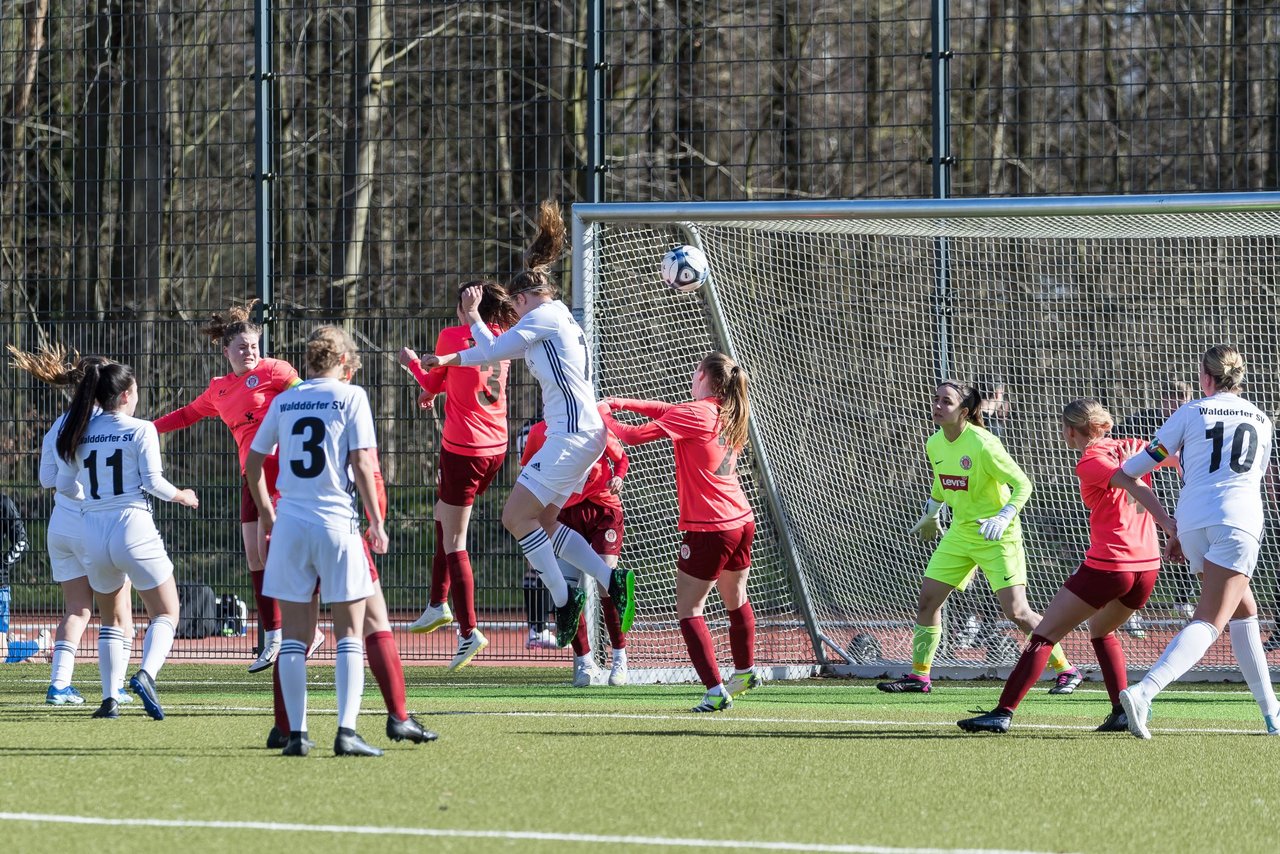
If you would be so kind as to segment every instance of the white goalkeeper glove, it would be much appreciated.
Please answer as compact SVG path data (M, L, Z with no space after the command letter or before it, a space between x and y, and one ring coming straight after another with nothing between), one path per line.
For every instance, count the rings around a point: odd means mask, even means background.
M1011 523L1017 511L1016 507L1011 504L1006 504L996 515L986 518L977 520L980 532L987 541L996 541L1000 540Z
M925 506L923 514L914 526L908 532L916 535L926 542L930 542L946 531L945 527L938 517L944 503L929 499Z

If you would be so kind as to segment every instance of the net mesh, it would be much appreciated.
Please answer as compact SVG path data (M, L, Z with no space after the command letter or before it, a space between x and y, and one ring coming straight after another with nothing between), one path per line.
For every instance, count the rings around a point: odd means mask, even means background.
M939 372L977 382L986 392L989 425L1034 481L1035 492L1023 515L1031 606L1040 612L1079 562L1087 544L1087 519L1074 476L1075 455L1061 441L1058 416L1065 402L1084 395L1100 398L1117 418L1116 435L1150 436L1180 395L1196 389L1198 356L1213 343L1238 343L1248 364L1246 395L1274 417L1280 398L1280 341L1275 336L1280 217L1273 213L1126 216L739 221L657 225L610 221L591 224L583 254L587 323L595 344L601 394L680 401L689 395L691 372L707 350L730 348L751 375L752 414L760 445L743 466L743 479L761 520L749 593L758 614L767 615L762 661L816 661L802 618L806 595L830 660L874 665L910 662L916 596L931 549L907 534L928 494L931 476L923 448L932 426L929 404ZM627 530L623 558L641 577L634 663L683 658L674 615L673 576L678 541L671 448L663 442L635 449L624 500ZM967 592L950 597L936 666L999 666L1015 661L1022 641L979 572ZM1183 567L1169 565L1145 611L1118 633L1133 668L1151 665L1199 595ZM713 282L692 296L662 286L657 262L671 245L696 239L711 259ZM1273 626L1280 550L1266 537L1254 584L1265 628ZM1086 631L1078 630L1064 642L1068 656L1087 668L1094 660ZM1179 492L1176 473L1156 472L1156 491L1171 508ZM1203 660L1201 669L1235 667L1225 638ZM779 506L771 509L760 486L761 451L767 459ZM789 535L795 558L779 542L780 525Z

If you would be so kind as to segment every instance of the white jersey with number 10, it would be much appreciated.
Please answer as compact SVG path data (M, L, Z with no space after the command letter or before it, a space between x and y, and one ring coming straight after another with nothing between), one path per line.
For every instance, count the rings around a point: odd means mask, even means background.
M1159 429L1147 451L1158 463L1171 454L1179 454L1183 483L1175 515L1180 530L1185 531L1217 525L1224 525L1244 530L1260 540L1263 532L1262 479L1268 467L1271 453L1273 426L1269 418L1250 402L1234 394L1220 393L1182 405Z
M267 413L251 444L252 451L268 455L278 443L280 466L277 484L280 496L276 514L342 531L358 531L360 521L355 486L348 464L350 451L377 447L374 424L365 390L334 378L318 378L307 380L279 394L271 403Z

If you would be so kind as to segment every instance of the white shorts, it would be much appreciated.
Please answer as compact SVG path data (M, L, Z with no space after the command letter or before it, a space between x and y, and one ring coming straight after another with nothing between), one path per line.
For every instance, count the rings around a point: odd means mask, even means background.
M359 531L337 531L321 525L286 516L278 517L272 532L265 568L263 595L293 603L311 602L319 579L321 600L326 603L357 601L373 595L374 589L368 562Z
M127 577L138 590L150 590L159 586L173 575L173 565L168 556L150 511L138 508L113 509L82 514L84 559L91 588L98 593L110 593L120 589Z
M83 527L81 515L77 512L56 504L51 515L47 532L47 547L52 573L53 580L59 584L75 580L86 576L87 572L83 556Z
M521 470L517 482L531 491L544 507L551 505L562 506L568 498L584 486L592 468L605 451L607 432L604 428L595 433L585 432L570 434L547 435L545 444Z
M1201 574L1206 561L1252 578L1260 547L1260 541L1251 534L1241 529L1224 525L1215 525L1179 532L1178 538L1188 561L1191 574Z

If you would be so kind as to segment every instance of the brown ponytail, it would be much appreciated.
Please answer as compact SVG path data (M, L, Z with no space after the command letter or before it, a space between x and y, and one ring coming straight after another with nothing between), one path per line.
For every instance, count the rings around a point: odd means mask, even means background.
M545 200L539 205L538 222L538 232L524 254L524 270L513 277L507 288L508 293L513 297L520 293L541 293L556 298L560 290L549 277L550 267L561 258L566 245L566 229L558 203L553 200Z
M471 287L482 287L482 297L478 309L481 319L487 324L495 325L504 331L515 325L519 318L505 287L496 282L485 280L474 280L462 284L459 288L459 301L463 291Z
M13 366L29 374L47 384L60 387L77 385L83 379L86 366L91 364L99 367L111 363L106 357L96 356L81 357L78 352L60 345L42 346L35 352L23 351L9 344L8 350L12 358Z
M71 461L92 417L95 404L107 412L118 408L120 395L127 391L135 382L134 372L129 366L112 362L102 364L97 360L84 359L81 363L84 367L82 376L56 440L57 453L65 460Z
M949 387L956 391L960 398L960 406L968 411L967 418L968 422L980 427L985 427L981 406L982 398L980 391L973 385L954 379L947 379L940 383L937 388Z
M253 307L260 301L254 298L241 305L233 305L224 313L214 313L206 325L201 329L202 333L226 348L237 335L244 333L261 336L262 328L250 320Z
M721 406L720 417L720 433L729 447L740 450L745 446L748 440L748 424L750 413L748 394L748 373L724 353L714 352L706 356L699 365Z

